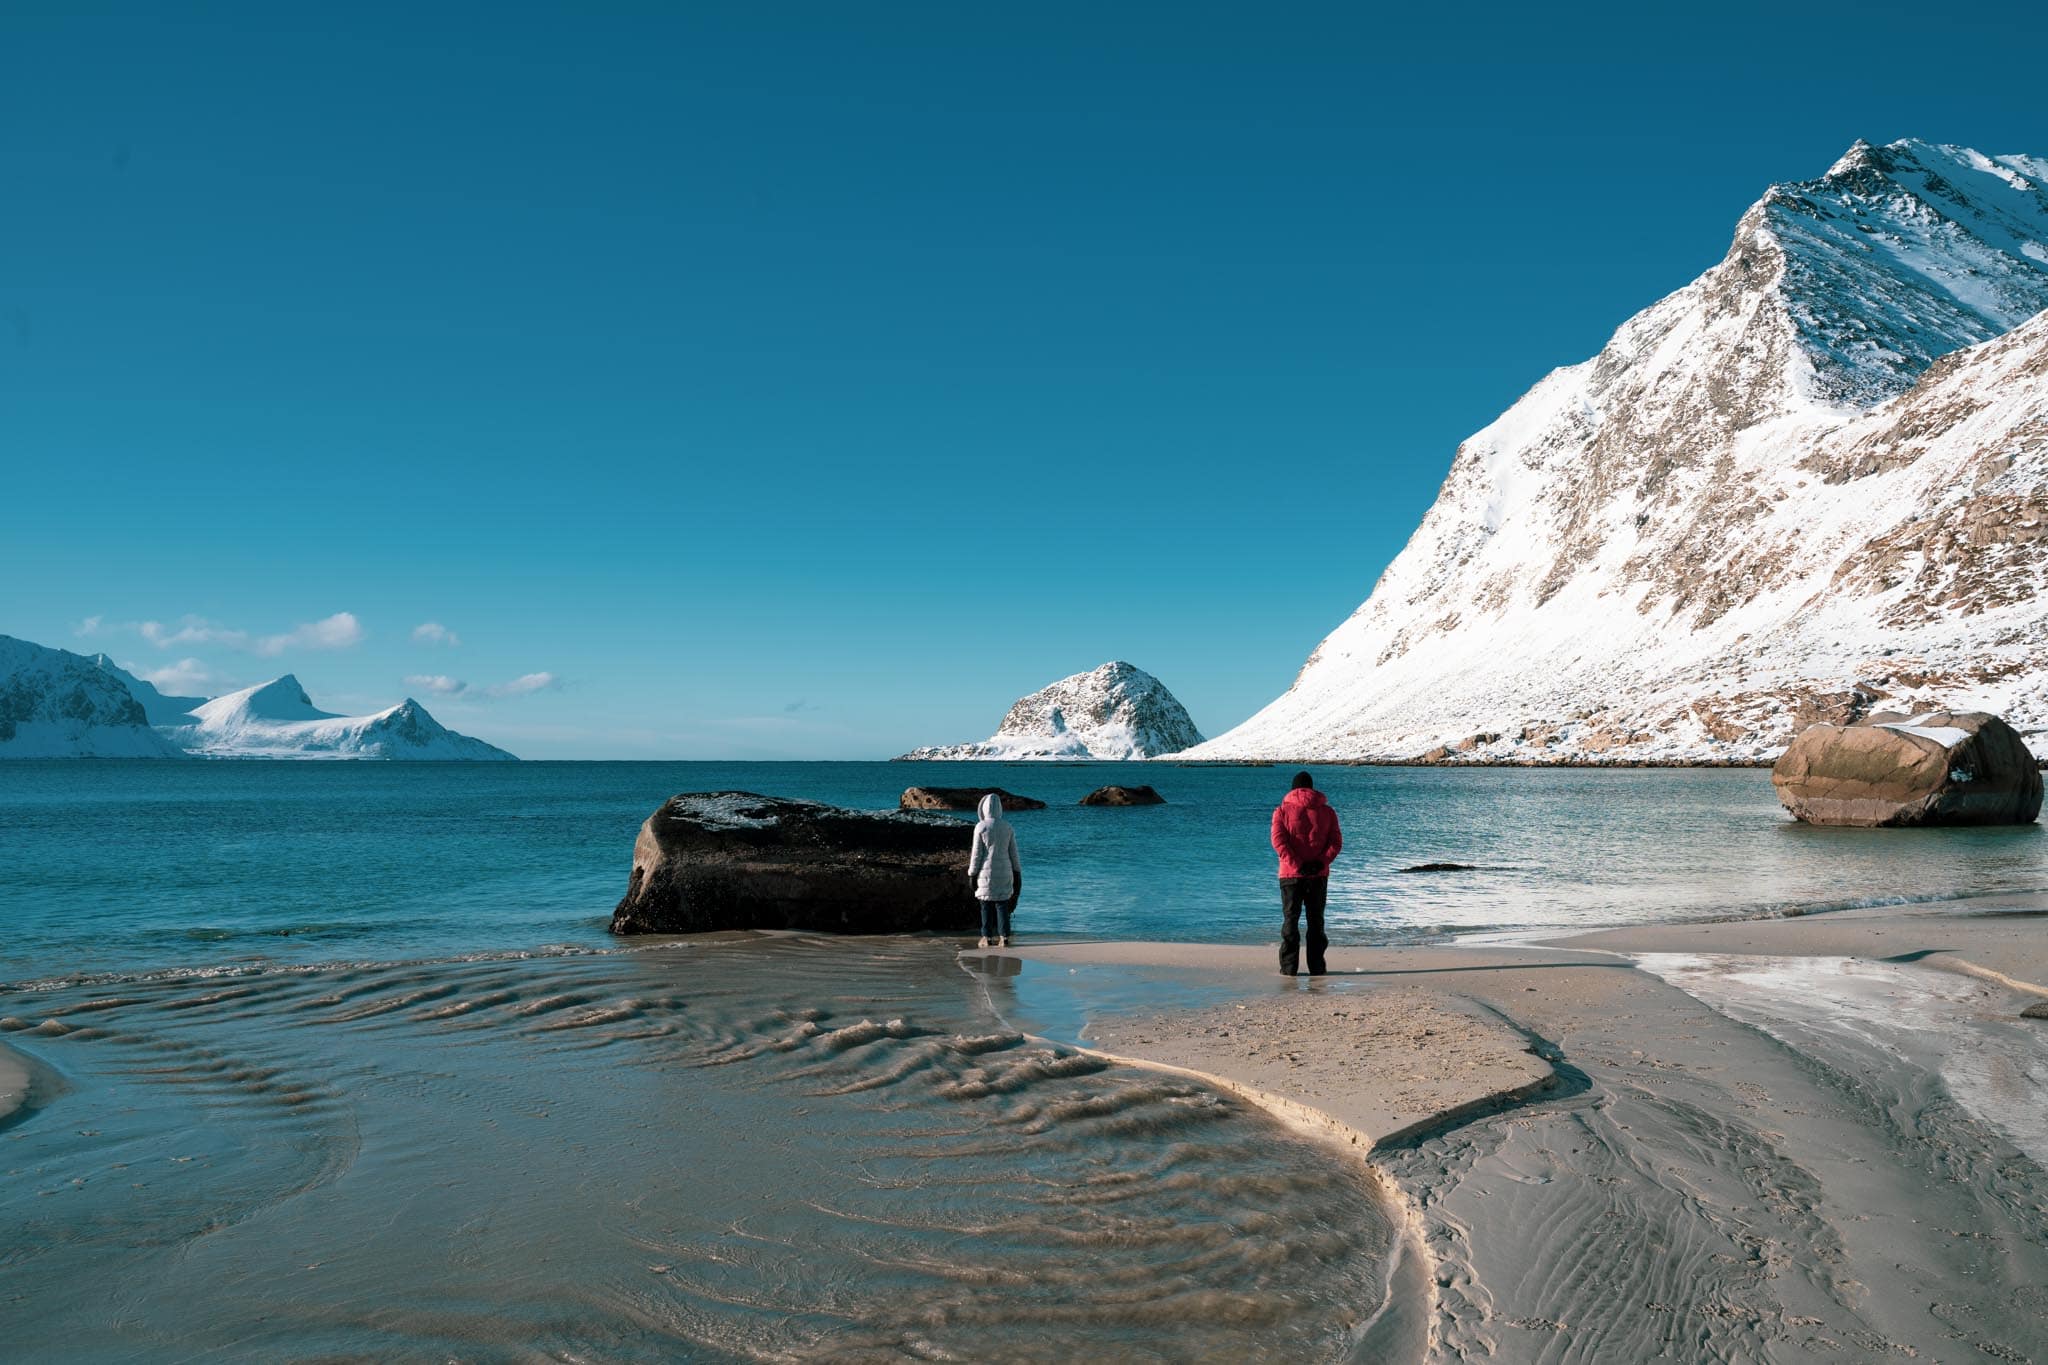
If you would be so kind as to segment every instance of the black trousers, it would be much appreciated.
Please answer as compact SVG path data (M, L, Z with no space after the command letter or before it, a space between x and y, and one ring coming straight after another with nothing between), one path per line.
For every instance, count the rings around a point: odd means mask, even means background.
M1324 915L1329 880L1326 875L1321 877L1285 878L1280 881L1283 915L1282 937L1279 949L1279 969L1282 975L1294 976L1297 972L1299 951L1301 944L1299 922L1305 909L1307 916L1307 950L1308 970L1312 976L1326 973L1325 951L1328 943L1324 928Z

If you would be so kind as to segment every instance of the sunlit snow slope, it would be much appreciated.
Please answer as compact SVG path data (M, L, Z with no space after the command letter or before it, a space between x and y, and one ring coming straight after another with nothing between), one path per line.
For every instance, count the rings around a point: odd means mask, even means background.
M1742 218L1724 261L1624 324L1596 358L1549 374L1505 415L1461 445L1437 501L1363 606L1319 645L1285 695L1189 757L1440 758L1513 761L1754 759L1772 756L1802 723L1883 708L1987 708L2007 716L2043 752L2048 715L2048 316L2048 168L2048 160L1903 141L1879 149L1860 142L1819 180L1773 187Z
M332 714L317 709L293 675L210 700L192 711L189 724L162 732L191 753L212 757L509 760L515 756L478 740L445 729L412 699L376 714L352 717Z

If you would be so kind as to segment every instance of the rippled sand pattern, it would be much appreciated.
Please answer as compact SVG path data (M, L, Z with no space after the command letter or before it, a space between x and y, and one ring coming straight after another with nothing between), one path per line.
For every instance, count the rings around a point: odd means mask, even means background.
M196 1354L523 1359L1066 1358L1078 1349L1128 1359L1342 1358L1384 1300L1394 1235L1384 1193L1367 1172L1196 1083L1123 1069L1004 1029L943 945L787 939L631 951L44 985L0 994L6 1041L63 1075L68 1086L0 1133L0 1218L13 1231L0 1251L0 1293L12 1351L162 1358Z

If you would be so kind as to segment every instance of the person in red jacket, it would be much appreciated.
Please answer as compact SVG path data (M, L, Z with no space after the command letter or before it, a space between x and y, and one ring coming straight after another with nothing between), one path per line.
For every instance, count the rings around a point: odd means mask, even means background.
M1300 944L1299 922L1305 909L1308 915L1307 952L1309 975L1318 976L1326 973L1324 917L1330 864L1343 848L1338 815L1319 791L1315 791L1311 774L1303 770L1294 777L1291 790L1272 814L1271 843L1279 858L1279 876L1283 913L1283 930L1279 953L1279 972L1291 977L1297 973Z

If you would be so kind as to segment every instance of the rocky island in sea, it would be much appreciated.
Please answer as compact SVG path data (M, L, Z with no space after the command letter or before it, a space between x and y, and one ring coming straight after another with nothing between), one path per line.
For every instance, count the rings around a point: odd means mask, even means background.
M901 756L902 760L1088 760L1145 759L1175 753L1201 743L1202 738L1184 707L1157 678L1128 662L1112 661L1087 672L1066 677L1013 702L995 734L981 742L921 747Z

